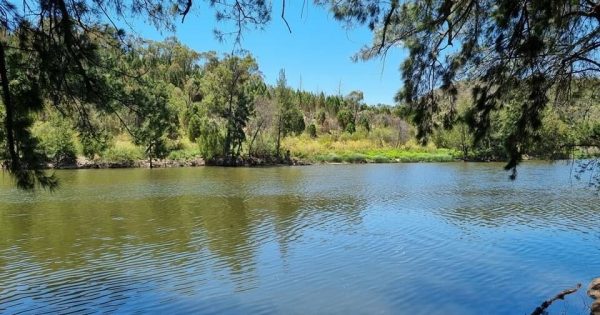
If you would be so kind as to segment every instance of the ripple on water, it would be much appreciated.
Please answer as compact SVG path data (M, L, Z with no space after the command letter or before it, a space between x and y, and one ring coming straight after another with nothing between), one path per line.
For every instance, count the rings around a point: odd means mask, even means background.
M516 182L510 182L497 164L451 163L251 169L207 168L157 171L133 170L98 172L65 172L65 186L55 194L26 194L7 186L0 187L0 310L9 313L104 313L301 314L324 313L492 314L529 313L542 299L578 282L587 282L600 271L598 226L600 211L592 193L567 185L568 166L524 163ZM580 296L564 303L575 313L586 308Z

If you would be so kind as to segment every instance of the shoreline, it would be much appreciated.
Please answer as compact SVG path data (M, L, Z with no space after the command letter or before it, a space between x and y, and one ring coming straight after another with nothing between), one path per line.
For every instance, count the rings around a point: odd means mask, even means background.
M151 168L149 160L108 161L100 160L92 160L79 156L75 162L58 164L50 163L46 165L45 169L56 170L99 169L167 168L198 167L208 166L227 167L266 167L289 166L328 165L349 165L372 164L391 164L414 163L442 163L461 162L480 163L507 162L503 160L466 159L456 158L440 159L422 158L400 159L401 158L380 160L376 159L334 160L310 159L303 159L298 157L284 158L278 159L274 157L261 158L247 157L239 157L234 161L222 158L217 158L209 160L205 160L200 157L187 160L161 159L153 159ZM556 160L538 159L529 157L523 161L559 161L563 159ZM2 165L3 170L6 167Z
M152 168L172 168L195 167L213 166L222 167L250 167L248 168L261 167L294 166L325 165L349 165L372 164L392 164L415 163L440 163L463 162L481 163L506 162L501 160L476 160L478 159L466 160L457 158L445 160L417 159L406 160L398 159L393 159L382 161L356 160L358 161L321 161L307 160L294 157L287 160L283 159L279 160L270 159L250 158L246 157L240 158L234 163L220 159L211 160L207 161L199 157L194 159L188 160L157 159L152 161ZM52 163L47 164L46 169L57 170L100 169L118 169L151 168L149 160L113 161L96 161L79 157L75 163L64 163L56 165Z

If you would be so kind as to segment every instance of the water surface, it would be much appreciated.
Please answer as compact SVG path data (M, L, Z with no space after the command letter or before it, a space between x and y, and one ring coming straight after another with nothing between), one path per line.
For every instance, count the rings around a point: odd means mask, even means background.
M279 314L528 314L545 299L581 281L585 286L593 277L600 276L600 207L596 193L570 178L570 166L559 163L527 163L520 167L518 181L510 182L500 164L443 163L436 164L342 165L264 168L203 168L58 171L62 187L55 193L28 193L15 190L7 176L0 177L0 313L114 313ZM590 301L582 291L551 307L551 313L585 314Z

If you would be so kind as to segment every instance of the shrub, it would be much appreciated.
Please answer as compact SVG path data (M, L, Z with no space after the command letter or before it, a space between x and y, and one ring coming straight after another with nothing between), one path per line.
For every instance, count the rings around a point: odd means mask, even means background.
M121 163L125 162L129 163L134 161L143 159L144 154L140 148L130 143L119 142L115 146L110 148L103 153L102 159L108 162Z
M367 161L366 157L364 154L358 153L352 153L346 156L345 155L345 160L350 163L366 163Z
M316 126L314 124L310 124L307 129L308 133L311 138L315 138L317 137L317 133Z
M382 155L378 155L373 157L373 162L378 163L387 163L391 162L390 158L387 157Z
M192 160L196 158L201 155L199 149L183 149L179 150L175 150L170 152L168 156L168 159L172 160L183 161L187 161Z
M76 148L73 140L75 135L70 125L67 120L57 115L51 117L49 121L38 124L33 127L32 132L39 140L41 147L50 162L57 164L70 164L76 162Z
M95 135L87 133L81 133L79 136L81 147L81 153L89 159L94 159L97 155L99 156L103 151L107 150L110 145L110 135L105 132L101 132Z
M319 124L319 125L323 126L326 120L326 114L324 110L322 108L317 114L317 121Z

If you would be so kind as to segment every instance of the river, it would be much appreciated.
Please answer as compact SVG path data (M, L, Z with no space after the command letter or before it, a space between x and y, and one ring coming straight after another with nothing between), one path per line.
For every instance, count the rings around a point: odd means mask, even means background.
M591 279L600 275L600 207L597 192L571 177L571 166L564 163L528 163L520 166L517 181L510 181L499 163L390 164L372 165L326 165L301 167L137 169L56 171L62 186L56 193L17 191L6 174L0 176L0 313L84 313L305 314L528 314L545 299L580 282L585 286ZM551 306L551 314L584 314L591 301L582 290Z

